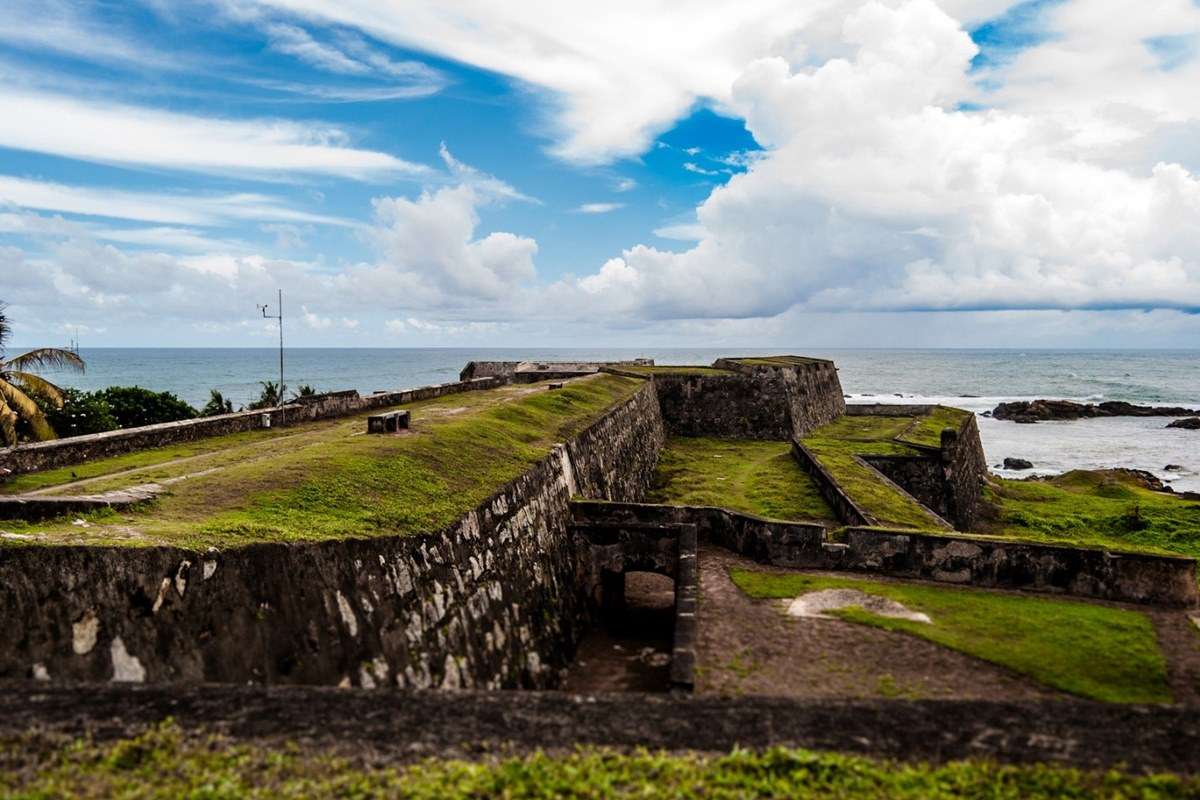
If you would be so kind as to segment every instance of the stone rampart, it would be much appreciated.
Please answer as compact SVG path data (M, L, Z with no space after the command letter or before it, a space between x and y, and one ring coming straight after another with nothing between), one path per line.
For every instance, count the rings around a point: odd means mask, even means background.
M0 677L80 680L244 682L495 689L554 685L582 630L585 603L578 590L576 544L568 532L569 499L577 494L622 501L640 500L649 482L665 436L653 383L648 383L447 529L425 535L304 543L265 543L201 553L168 547L13 547L0 549Z
M702 372L656 373L654 379L657 384L664 420L671 435L783 440L804 434L844 413L845 405L836 369L832 362L810 359L758 364L738 359L718 359L713 368L726 371L707 374Z
M820 525L771 520L720 508L578 501L571 503L575 524L695 524L701 540L724 547L763 563L781 567L864 572L981 587L1053 592L1084 597L1176 607L1193 607L1199 602L1196 561L1190 558L1129 553L1051 545L964 534L942 534L853 527L835 533Z
M354 414L461 392L493 389L506 383L503 379L490 377L400 391L382 392L364 396L353 390L306 397L278 408L234 413L25 444L0 449L0 476L35 472L182 442L272 427L278 427Z

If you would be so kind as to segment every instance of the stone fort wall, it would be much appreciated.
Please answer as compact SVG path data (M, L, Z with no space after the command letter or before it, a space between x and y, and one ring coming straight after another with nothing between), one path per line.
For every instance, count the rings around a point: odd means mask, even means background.
M53 547L0 548L0 678L94 681L114 680L296 683L491 689L554 686L581 632L586 610L577 579L577 546L568 531L570 497L578 495L628 501L640 500L649 484L665 435L654 385L648 381L638 391L450 527L427 535L295 544L265 543L203 554L175 548Z

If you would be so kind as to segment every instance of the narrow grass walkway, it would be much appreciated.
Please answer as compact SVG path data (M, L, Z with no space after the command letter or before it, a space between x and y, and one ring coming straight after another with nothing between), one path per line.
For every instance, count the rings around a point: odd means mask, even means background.
M985 495L999 513L988 532L1022 539L1118 549L1170 553L1200 558L1200 502L1147 489L1134 474L1117 470L1073 471L1052 478L1026 481L998 479Z
M136 469L125 456L89 465L97 479L87 488L90 493L192 474L171 486L168 494L142 511L99 512L83 517L84 526L69 518L36 523L0 520L0 530L28 538L1 538L0 546L72 543L139 545L169 544L194 549L269 541L297 541L434 532L454 521L549 453L553 445L572 436L644 384L639 379L600 375L570 382L562 389L550 391L542 384L460 394L406 405L413 413L411 433L397 436L365 436L365 415L303 426L272 437L238 435L205 442L203 451L180 460L178 447L139 455L145 463ZM98 477L119 472L109 482Z
M537 754L486 761L429 760L410 766L361 766L326 754L307 752L294 746L272 747L238 744L216 737L186 736L169 721L139 737L102 744L81 741L47 751L26 739L0 740L0 756L7 768L0 773L0 798L205 798L209 800L293 797L403 798L417 800L457 800L461 798L798 798L937 800L964 798L995 800L1048 800L1052 798L1140 798L1166 800L1199 796L1199 779L1166 775L1140 776L1119 771L1091 772L1046 765L1002 766L984 762L957 762L939 766L899 763L827 753L778 748L759 753L741 750L722 756L637 751L629 754L588 747L566 755Z
M856 607L830 612L844 620L913 635L1022 673L1045 685L1083 697L1110 702L1143 703L1171 702L1172 698L1167 682L1166 667L1150 618L1140 612L1080 602L982 590L880 582L850 578L733 569L730 576L737 586L754 599L789 598L824 589L847 588L892 599L931 618L932 624L879 616Z
M836 523L835 514L818 492L815 482L797 463L791 454L789 442L741 440L700 437L673 437L667 441L659 461L653 485L647 497L648 502L679 505L716 506L781 520L808 520Z

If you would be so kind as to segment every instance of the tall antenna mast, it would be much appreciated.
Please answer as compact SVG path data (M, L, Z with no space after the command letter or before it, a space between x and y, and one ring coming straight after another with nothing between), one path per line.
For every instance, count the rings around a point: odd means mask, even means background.
M261 311L264 319L274 319L278 321L279 331L279 382L277 400L277 406L281 407L284 403L284 359L283 326L282 291L280 288L278 294L277 314L273 315L268 314L269 305L259 305L258 307Z

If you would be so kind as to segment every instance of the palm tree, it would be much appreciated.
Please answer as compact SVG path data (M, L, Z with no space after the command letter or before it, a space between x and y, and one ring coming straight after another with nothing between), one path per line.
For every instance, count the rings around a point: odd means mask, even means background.
M5 350L11 331L4 305L0 303L0 441L7 445L15 445L17 441L17 423L22 420L26 422L34 438L38 440L54 439L56 435L42 411L30 394L40 395L58 407L63 405L63 393L59 387L32 372L36 369L62 367L84 370L84 362L75 352L57 348L40 348L12 358L4 358Z

